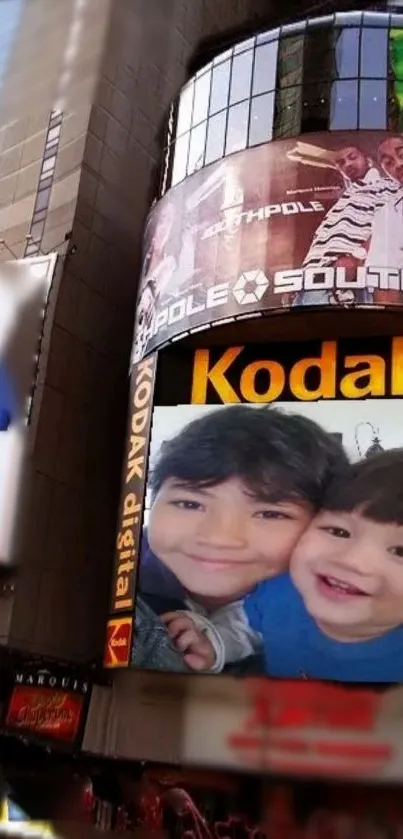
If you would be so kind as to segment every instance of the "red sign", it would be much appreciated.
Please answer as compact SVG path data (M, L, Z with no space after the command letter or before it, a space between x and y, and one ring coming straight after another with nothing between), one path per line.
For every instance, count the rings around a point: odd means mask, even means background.
M34 732L36 734L46 737L71 743L76 738L80 724L83 706L83 697L74 693L44 688L24 686L16 686L13 691L7 712L6 725L11 728Z
M104 666L108 668L128 667L130 660L130 655L132 634L133 618L131 617L111 619L107 625L107 634L104 658Z

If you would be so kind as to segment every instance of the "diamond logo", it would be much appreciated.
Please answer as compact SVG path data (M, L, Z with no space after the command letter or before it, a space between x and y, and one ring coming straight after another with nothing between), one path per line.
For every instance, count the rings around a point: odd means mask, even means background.
M234 286L233 291L234 299L241 305L246 305L258 302L262 299L270 283L267 277L261 269L244 272L240 275Z

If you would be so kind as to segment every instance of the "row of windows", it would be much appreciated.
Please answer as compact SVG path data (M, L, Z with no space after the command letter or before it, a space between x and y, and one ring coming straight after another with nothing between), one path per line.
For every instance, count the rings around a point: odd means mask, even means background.
M30 231L29 240L25 252L25 256L33 255L39 252L42 239L45 227L53 182L55 173L58 150L62 125L62 114L58 111L53 111L51 117L48 128L38 187Z
M241 43L219 56L197 73L184 89L174 107L167 147L168 173L165 165L163 190L179 182L202 166L213 162L228 154L279 137L287 137L307 131L364 128L380 129L397 127L400 109L403 105L403 15L368 12L348 12L304 21L264 33Z
M170 160L171 171L168 186L173 186L205 165L212 163L229 154L278 138L285 138L308 132L332 130L365 129L384 129L401 130L403 126L399 104L396 98L393 83L385 79L329 81L320 85L300 85L266 93L248 99L214 115L179 137L170 147L167 153Z
M239 54L234 54L221 63L211 67L193 80L182 91L178 106L175 135L179 136L205 121L209 117L248 98L298 83L311 83L325 79L329 80L362 78L371 79L382 79L393 76L398 78L403 75L403 63L394 59L403 43L403 30L390 30L382 28L364 28L352 27L339 30L329 29L321 33L315 32L310 42L301 35L281 41L274 40Z

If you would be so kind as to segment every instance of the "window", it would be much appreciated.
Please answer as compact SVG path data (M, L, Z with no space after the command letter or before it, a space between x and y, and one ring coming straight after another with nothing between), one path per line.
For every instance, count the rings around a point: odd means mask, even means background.
M249 107L249 101L235 105L229 109L228 118L226 149L226 155L246 148L247 142Z
M251 115L249 133L249 146L257 145L271 140L273 133L274 103L274 92L267 93L252 99L251 107Z
M207 164L215 161L224 156L225 137L225 133L227 121L227 112L223 111L210 118L208 125L205 163Z
M191 124L193 104L194 88L193 82L182 91L180 98L179 105L177 127L177 135L182 134L190 129Z
M303 78L304 42L304 36L297 36L283 39L279 42L278 61L278 82L280 87L289 87L302 84Z
M358 84L357 80L348 80L344 81L335 81L332 86L331 97L330 120L330 128L334 130L339 129L357 128L358 110Z
M274 137L281 138L292 136L300 133L302 101L302 87L298 86L278 91L275 104L274 133Z
M385 78L387 74L388 31L382 28L363 28L361 34L361 58L360 71L362 76L372 78Z
M360 30L353 27L351 28L344 28L340 30L336 30L335 57L336 65L336 72L335 74L337 78L352 78L358 76Z
M45 209L48 207L51 190L51 187L47 187L49 188L38 190L35 206L35 212Z
M330 82L325 81L318 83L303 87L302 96L301 127L301 133L307 132L326 131L329 126L329 110L330 88Z
M225 62L216 66L213 71L212 78L210 102L210 114L213 114L227 107L228 103L230 76L230 61Z
M177 138L174 148L174 156L172 176L172 185L175 185L184 179L186 175L187 167L189 144L190 134L189 132Z
M386 128L386 115L387 85L386 80L361 80L360 85L359 122L359 127L365 129L381 129Z
M189 151L188 170L188 174L191 174L203 166L207 123L205 122L191 130Z
M328 27L320 31L315 31L307 33L304 44L304 55L303 78L304 84L309 84L324 79L329 79L334 77L335 63L334 38L334 30Z
M253 56L253 51L240 54L234 57L232 67L230 95L230 104L234 104L250 97Z
M253 95L258 95L265 92L274 90L276 85L277 60L278 48L278 41L273 41L256 48L255 55L253 78L253 86L252 91Z
M192 125L196 125L207 119L209 100L210 95L211 77L211 73L206 73L195 81L195 86L192 121Z

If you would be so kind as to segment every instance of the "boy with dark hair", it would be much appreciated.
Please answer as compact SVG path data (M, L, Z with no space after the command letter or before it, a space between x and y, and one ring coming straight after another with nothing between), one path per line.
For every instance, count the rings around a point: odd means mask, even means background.
M345 474L334 479L325 493L321 509L299 541L292 557L290 572L270 582L262 582L244 602L244 625L260 634L264 646L267 672L275 677L291 678L305 677L347 682L403 682L403 448L380 453L349 467ZM226 661L232 657L231 636L214 627L210 636L221 660ZM236 640L239 646L239 626Z
M143 537L139 582L139 593L159 615L179 609L190 608L203 640L211 619L223 628L230 625L236 648L235 661L254 655L260 646L260 640L254 631L248 632L241 617L243 600L260 582L287 570L292 550L317 510L330 477L348 463L342 445L315 423L301 416L285 413L276 408L239 405L213 410L190 423L175 437L163 444L159 457L151 475L153 501L147 533ZM186 653L192 638L192 623L178 641L179 650L185 653L185 663L195 669L204 669L203 651ZM239 647L235 639L239 621L242 638ZM169 614L163 618L172 632L171 618ZM213 669L221 670L224 662L218 661Z

